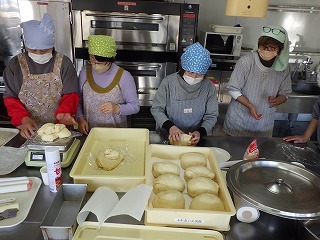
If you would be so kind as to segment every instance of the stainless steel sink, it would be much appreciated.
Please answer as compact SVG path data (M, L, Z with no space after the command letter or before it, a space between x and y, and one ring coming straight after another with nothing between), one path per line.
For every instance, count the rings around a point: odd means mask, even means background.
M320 95L320 87L318 85L310 83L306 83L300 82L298 83L293 83L292 86L292 91L295 93L309 95Z

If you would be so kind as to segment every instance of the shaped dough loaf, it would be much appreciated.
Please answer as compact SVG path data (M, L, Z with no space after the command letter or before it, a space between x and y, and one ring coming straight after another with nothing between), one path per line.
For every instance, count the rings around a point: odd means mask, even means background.
M158 194L157 193L168 190L176 190L182 192L184 191L185 187L183 180L178 176L173 174L163 174L165 175L161 175L154 180L153 189L154 193Z
M164 161L162 162L158 162L154 163L152 169L152 173L154 177L157 177L164 174L169 174L180 175L180 167L176 164L168 161Z
M166 190L168 191L163 191L158 193L154 196L152 204L154 208L163 208L180 209L184 209L185 207L185 201L184 197L182 193L176 190Z
M99 152L97 157L96 160L97 165L105 170L109 171L112 170L117 167L124 158L124 157L122 154L115 150L111 149L106 149L105 151L101 151Z
M170 135L169 137L169 141L171 145L184 146L190 146L191 144L191 135L185 134L181 135L181 136L179 141L174 141Z
M201 194L192 199L191 203L190 204L190 209L199 210L221 211L224 211L224 207L223 203L220 198L212 194L208 193L203 193L205 194Z
M216 182L211 179L203 177L198 177L192 179L187 182L187 191L189 195L189 196L194 197L204 193L210 193L216 195L218 195L219 190L219 186Z
M191 166L207 166L207 159L203 154L199 153L186 153L182 155L180 159L180 164L183 169L186 169Z
M185 180L188 181L191 179L198 177L205 177L210 179L214 179L215 175L210 169L204 166L192 166L185 169L184 176Z

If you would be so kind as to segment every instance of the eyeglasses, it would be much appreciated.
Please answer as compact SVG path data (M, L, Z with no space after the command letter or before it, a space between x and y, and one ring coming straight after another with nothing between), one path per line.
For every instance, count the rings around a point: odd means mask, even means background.
M285 36L285 32L281 30L280 29L267 27L265 27L267 26L263 27L263 31L266 33L269 33L271 31L273 34L278 35L280 33L284 34Z
M259 49L263 50L272 51L270 52L277 51L279 48L275 46L271 46L259 45Z

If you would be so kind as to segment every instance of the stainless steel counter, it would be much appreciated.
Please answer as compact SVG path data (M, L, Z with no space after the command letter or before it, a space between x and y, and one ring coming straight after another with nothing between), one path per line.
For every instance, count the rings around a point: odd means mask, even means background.
M254 223L248 224L240 222L234 217L231 218L231 230L223 233L226 240L260 240L267 239L298 240L297 235L298 221L294 220L286 219L261 212L260 218ZM25 221L17 226L9 228L0 229L0 239L14 239L42 240L43 236L39 227L48 209L54 198L55 194L50 192L48 186L41 185L38 193L31 209ZM200 142L200 146L211 147L216 147L223 148L231 154L231 160L241 159L245 150L254 138L236 137L208 137ZM279 138L258 138L258 144L260 152L260 156L269 159L289 160L275 146L283 141ZM29 167L23 164L9 175L1 176L2 177L27 176L37 177L41 178L39 168ZM127 216L112 217L107 222L117 222L131 224L142 224L143 221L139 222ZM69 175L72 165L62 169L63 173L63 183L71 183L73 182ZM18 135L6 145L18 147L24 142L23 138ZM161 139L157 134L150 133L150 144L163 143L165 139ZM305 145L316 148L311 142ZM320 168L312 169L320 174ZM79 138L83 144L85 137ZM88 192L86 200L91 196ZM122 192L118 194L122 197Z

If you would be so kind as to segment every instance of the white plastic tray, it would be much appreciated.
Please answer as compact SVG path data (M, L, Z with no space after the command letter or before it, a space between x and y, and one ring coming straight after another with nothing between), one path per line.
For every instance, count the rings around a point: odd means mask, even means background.
M1 199L6 198L15 197L17 202L19 203L19 210L16 217L5 219L0 221L0 228L2 228L11 227L17 225L25 220L30 210L34 200L40 187L42 182L40 178L34 177L28 177L28 179L32 180L33 183L31 188L29 191L17 192L2 194L0 196Z
M14 128L0 128L0 146L2 146L6 144L8 142L19 133L19 130Z

